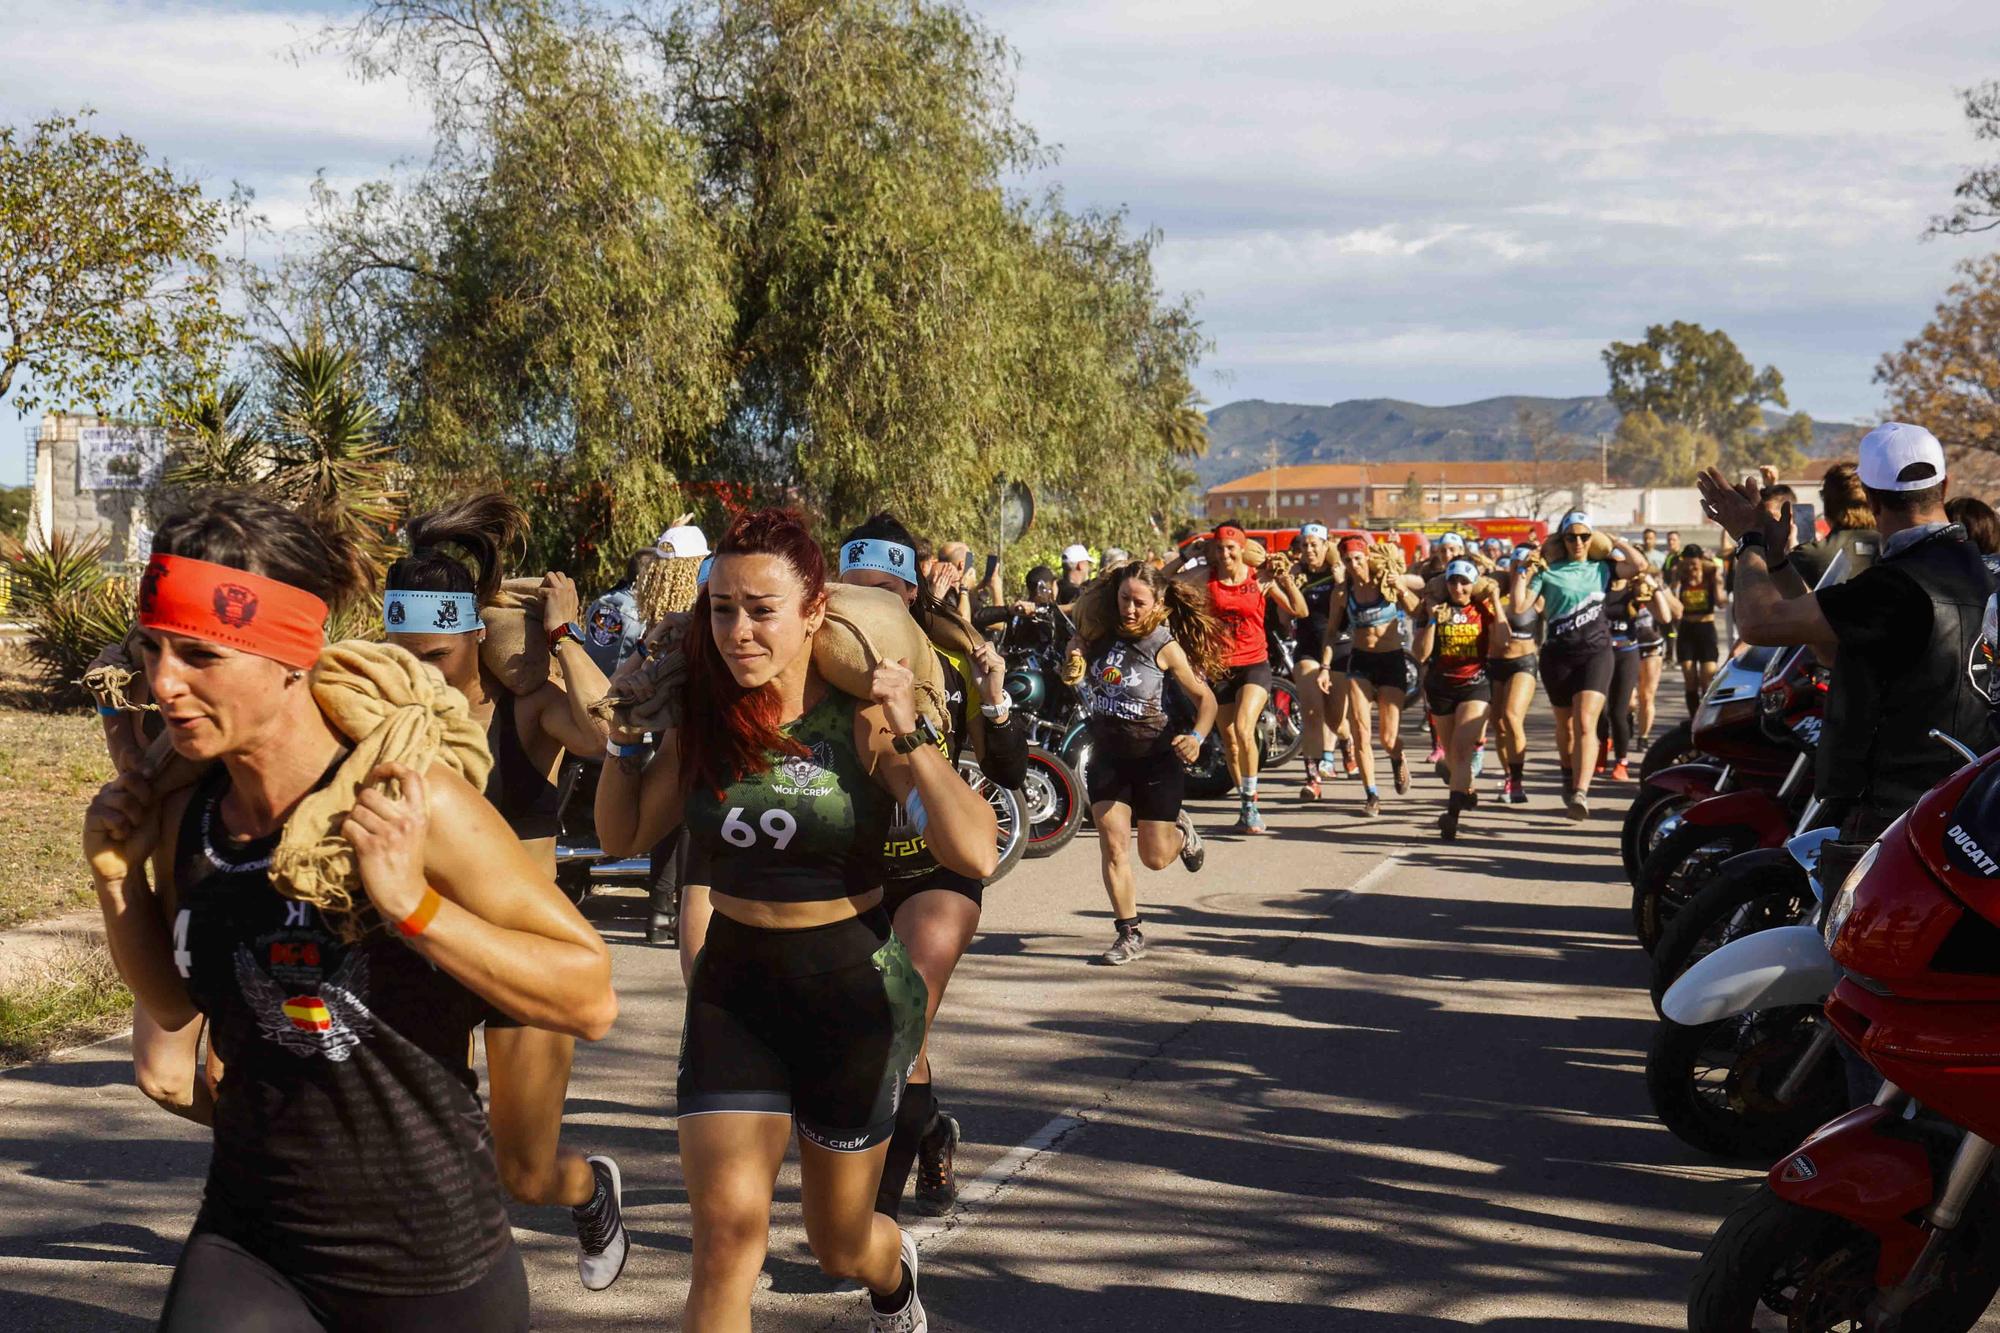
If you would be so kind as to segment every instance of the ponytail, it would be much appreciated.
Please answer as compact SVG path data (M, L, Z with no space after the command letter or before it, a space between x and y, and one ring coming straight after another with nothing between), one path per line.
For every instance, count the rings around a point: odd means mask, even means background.
M492 603L498 595L508 562L523 550L528 526L527 515L516 502L499 492L484 492L462 497L409 520L405 530L412 552L391 565L388 577L389 587L401 590L475 593L483 607ZM470 559L468 564L449 548Z

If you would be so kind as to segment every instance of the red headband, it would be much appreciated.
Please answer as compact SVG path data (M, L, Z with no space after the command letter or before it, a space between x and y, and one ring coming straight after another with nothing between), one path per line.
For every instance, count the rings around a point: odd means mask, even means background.
M1340 539L1337 550L1342 554L1357 550L1366 552L1370 544L1366 538L1351 535Z
M291 668L310 669L322 652L328 607L321 599L297 587L242 570L187 557L154 554L138 589L138 619L142 627L185 635L271 659Z
M1245 531L1234 525L1225 524L1216 529L1215 536L1217 540L1225 540L1233 538L1239 542L1245 541L1246 537Z

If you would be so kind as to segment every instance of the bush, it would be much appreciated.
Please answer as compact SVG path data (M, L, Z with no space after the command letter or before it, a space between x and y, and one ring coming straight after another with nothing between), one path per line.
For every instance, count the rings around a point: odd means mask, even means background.
M104 559L110 542L103 536L83 537L58 532L43 546L29 546L13 538L0 538L0 555L12 568L14 612L29 626L25 649L40 675L51 706L80 706L90 698L79 682L85 671L105 647L128 635L135 615L135 589L131 580L115 574Z

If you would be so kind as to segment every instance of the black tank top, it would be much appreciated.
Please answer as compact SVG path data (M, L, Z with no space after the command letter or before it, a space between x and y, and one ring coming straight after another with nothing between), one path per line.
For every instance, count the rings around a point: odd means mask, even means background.
M174 870L178 909L173 926L174 961L226 1067L215 1100L214 1145L198 1227L233 1240L285 1273L360 1292L402 1296L455 1292L483 1277L512 1239L475 1074L468 1064L470 1034L487 1005L378 924L359 941L345 942L311 906L281 898L265 870L278 835L230 846L216 814L228 777L219 764L199 784L181 821Z
M483 793L521 841L556 837L559 830L560 793L544 772L537 767L520 739L515 713L517 699L504 691L499 697L487 730L488 747L494 761Z

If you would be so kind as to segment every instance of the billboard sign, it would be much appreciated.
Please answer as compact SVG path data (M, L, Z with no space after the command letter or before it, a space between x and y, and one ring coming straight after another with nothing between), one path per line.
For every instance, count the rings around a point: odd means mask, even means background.
M166 430L155 427L108 426L91 426L78 429L77 492L135 490L147 488L156 480L163 460L166 443Z

